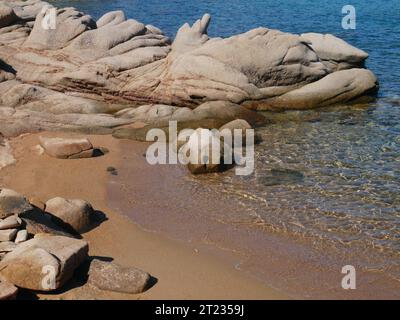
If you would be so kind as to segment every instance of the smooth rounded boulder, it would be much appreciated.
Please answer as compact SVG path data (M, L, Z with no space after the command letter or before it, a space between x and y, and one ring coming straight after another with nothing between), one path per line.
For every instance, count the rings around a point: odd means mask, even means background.
M80 233L88 231L90 227L93 213L93 209L90 203L86 201L77 199L70 200L59 197L56 197L46 202L46 212L49 213L56 218L54 222L60 222L71 228L76 232Z

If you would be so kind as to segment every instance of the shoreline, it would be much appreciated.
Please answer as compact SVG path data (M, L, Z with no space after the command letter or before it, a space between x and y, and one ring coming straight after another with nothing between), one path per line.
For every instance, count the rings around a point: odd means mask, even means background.
M236 199L227 197L222 189L208 188L212 179L223 180L227 177L222 173L208 175L199 177L190 175L184 166L176 165L164 165L148 166L143 155L148 144L124 140L119 142L123 161L118 166L119 176L113 176L110 184L109 201L112 207L118 207L118 211L128 217L147 231L162 235L223 259L233 267L297 299L390 299L398 296L399 282L384 272L365 267L365 262L329 247L329 243L324 243L323 247L314 247L311 240L252 227L258 219L246 221L248 215L243 214L244 207ZM349 264L357 267L357 290L342 290L341 283L343 276L342 267ZM352 248L362 256L366 253L360 249ZM135 170L136 164L142 170Z
M119 141L109 136L87 136L94 144L108 148L111 152L102 157L76 160L63 160L51 158L46 155L39 155L35 147L38 143L38 135L64 137L78 136L70 133L43 133L24 135L10 140L17 163L0 170L0 182L3 186L14 189L30 198L35 198L44 201L55 196L85 199L93 204L95 209L104 212L108 219L92 230L82 235L89 242L90 256L110 258L121 265L132 266L145 270L157 279L157 283L146 292L136 295L121 294L98 290L89 285L77 286L72 283L60 292L49 294L39 294L37 298L54 299L205 299L288 299L288 296L263 284L242 272L235 269L223 260L204 252L199 252L180 242L169 239L161 235L144 231L129 219L111 208L107 203L107 186L110 174L106 170L108 166L115 166L121 160L118 147Z
M84 285L73 282L60 291L26 298L63 299L233 299L397 299L399 285L398 280L390 277L378 270L363 270L360 264L357 273L357 290L345 290L341 288L341 266L354 263L328 249L322 252L315 249L307 241L280 234L244 227L240 223L236 226L219 220L218 214L230 210L240 218L241 211L234 201L188 183L192 177L184 166L149 166L143 154L148 144L129 140L119 140L107 135L85 135L97 147L106 147L110 152L100 157L75 160L56 159L40 153L36 147L40 136L65 138L82 137L80 133L44 132L39 134L27 134L9 140L16 162L0 171L0 185L16 190L29 198L44 202L55 196L88 200L98 210L106 214L107 220L81 236L89 243L90 256L113 260L123 266L133 266L150 273L158 282L143 294L131 295L102 291L90 285ZM109 167L116 168L117 176L107 171ZM210 220L209 212L216 214Z

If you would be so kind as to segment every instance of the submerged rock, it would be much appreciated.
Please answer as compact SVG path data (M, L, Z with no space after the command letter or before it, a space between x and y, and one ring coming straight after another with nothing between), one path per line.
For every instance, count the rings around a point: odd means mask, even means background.
M289 169L271 169L270 173L266 174L259 178L259 180L263 185L268 186L282 185L291 184L298 184L303 182L304 178L304 174L298 171L293 170Z
M24 242L28 239L28 234L27 230L19 230L17 234L14 242L17 244Z

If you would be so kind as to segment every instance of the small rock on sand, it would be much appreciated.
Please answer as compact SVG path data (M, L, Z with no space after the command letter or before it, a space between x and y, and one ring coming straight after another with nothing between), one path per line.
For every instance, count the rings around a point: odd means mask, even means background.
M107 262L95 259L90 263L89 274L89 283L102 290L134 294L142 293L148 289L150 285L151 276L147 272L131 267L124 267L112 262Z
M56 217L55 222L58 222L58 219L70 227L75 231L79 233L84 232L88 230L91 224L91 217L93 214L93 209L91 205L86 201L77 199L71 200L65 199L60 197L56 197L46 202L46 211Z

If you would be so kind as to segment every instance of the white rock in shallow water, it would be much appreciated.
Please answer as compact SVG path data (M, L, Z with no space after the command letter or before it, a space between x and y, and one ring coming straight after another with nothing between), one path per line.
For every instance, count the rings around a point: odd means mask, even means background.
M19 230L17 234L15 239L15 243L18 244L24 242L28 239L28 234L27 230Z
M14 240L18 230L16 229L9 229L7 230L0 230L0 241L12 241Z
M8 26L17 20L18 18L14 12L13 9L3 3L0 3L0 28L2 28Z
M0 220L0 230L3 230L17 228L22 225L22 220L17 216L11 216L4 219L5 220Z

